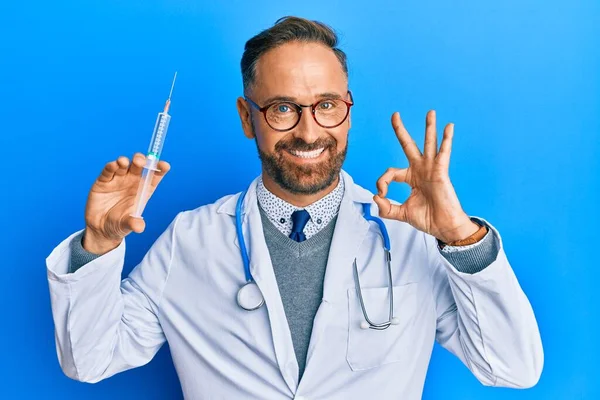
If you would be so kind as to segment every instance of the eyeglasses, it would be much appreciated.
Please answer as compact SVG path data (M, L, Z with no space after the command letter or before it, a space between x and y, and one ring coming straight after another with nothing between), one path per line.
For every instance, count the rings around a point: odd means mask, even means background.
M273 129L280 132L288 131L296 127L300 120L304 108L311 108L313 118L318 125L324 128L334 128L340 125L345 121L349 114L350 108L354 104L351 91L347 91L350 97L350 101L337 98L333 98L323 99L311 105L303 105L290 101L277 101L261 107L248 97L244 97L246 101L262 113L268 125Z

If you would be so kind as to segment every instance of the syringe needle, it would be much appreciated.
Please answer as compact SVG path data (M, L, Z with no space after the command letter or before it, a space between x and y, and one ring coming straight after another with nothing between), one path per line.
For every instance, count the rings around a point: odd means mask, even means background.
M168 99L170 100L172 95L173 90L175 81L177 76L177 71L176 71L173 79L172 84L169 95Z
M169 110L171 101L171 97L173 90L175 81L177 74L177 72L176 71L173 79L172 84L170 91L169 96L165 104L165 106L163 112L167 113Z

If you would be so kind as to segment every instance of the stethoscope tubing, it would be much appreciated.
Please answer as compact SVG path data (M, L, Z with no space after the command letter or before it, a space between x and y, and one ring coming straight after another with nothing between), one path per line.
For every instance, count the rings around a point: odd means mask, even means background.
M393 282L391 268L391 255L389 234L383 221L379 218L371 215L369 203L363 203L363 215L366 220L375 222L379 227L384 243L389 284L388 283L390 304L389 309L389 320L381 323L374 323L369 319L362 294L357 266L355 258L353 265L353 269L357 294L363 315L370 329L381 330L387 329L390 325L398 323L398 319L394 317ZM256 285L250 271L250 262L243 234L242 215L243 202L247 191L243 191L237 200L235 217L236 221L236 233L240 248L240 251L243 262L246 282L239 291L237 297L239 306L246 310L251 311L259 308L264 304L264 300L257 306L246 306L242 303L241 298L242 290L246 289L250 285Z

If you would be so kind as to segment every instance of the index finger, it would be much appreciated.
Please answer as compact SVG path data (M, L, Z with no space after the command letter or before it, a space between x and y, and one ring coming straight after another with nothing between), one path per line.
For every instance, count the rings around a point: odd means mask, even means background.
M414 141L405 128L398 112L394 112L392 116L391 122L397 137L409 161L415 160L423 156L422 154Z
M392 181L399 182L406 182L408 168L401 169L395 168L388 168L384 174L377 180L376 185L379 195L383 197L387 195L388 186Z

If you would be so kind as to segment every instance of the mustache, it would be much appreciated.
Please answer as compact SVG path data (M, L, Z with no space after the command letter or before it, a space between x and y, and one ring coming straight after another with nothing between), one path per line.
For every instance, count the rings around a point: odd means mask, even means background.
M279 152L284 150L289 151L301 151L306 152L315 150L323 148L328 148L335 149L337 144L336 140L332 137L325 138L319 138L314 142L310 144L299 138L294 138L290 140L286 141L282 141L278 142L275 146L275 151Z

